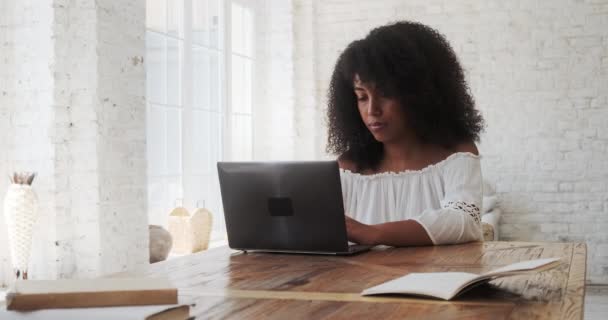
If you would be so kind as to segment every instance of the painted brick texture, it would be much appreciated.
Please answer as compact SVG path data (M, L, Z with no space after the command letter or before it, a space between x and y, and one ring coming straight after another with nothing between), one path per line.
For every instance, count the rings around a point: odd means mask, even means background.
M0 118L2 128L7 134L0 143L5 155L0 164L0 170L6 172L17 169L37 170L40 174L34 186L41 200L41 217L35 237L30 269L32 278L55 278L88 277L125 270L147 263L148 258L146 156L145 72L143 62L145 51L145 0L117 1L57 1L3 1L0 16L1 73ZM0 241L1 284L11 280L5 241ZM6 190L7 182L2 182L2 190Z
M500 230L503 240L544 241L582 241L588 244L588 280L593 283L608 283L608 143L608 0L582 1L567 0L545 1L449 1L445 0L413 1L387 0L375 1L336 0L316 1L293 0L292 7L293 44L294 78L295 140L298 146L316 145L318 158L332 158L324 154L325 138L324 116L327 90L332 70L338 55L350 41L363 37L372 28L399 20L414 20L432 26L444 34L459 56L478 107L486 118L487 128L479 146L483 159L483 174L497 189L503 214ZM309 151L295 152L298 157L309 158Z

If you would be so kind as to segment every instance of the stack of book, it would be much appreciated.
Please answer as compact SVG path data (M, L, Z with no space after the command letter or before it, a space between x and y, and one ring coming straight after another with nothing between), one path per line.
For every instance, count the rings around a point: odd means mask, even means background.
M18 280L6 295L6 307L0 310L0 319L19 319L147 319L151 320L164 319L184 320L189 318L189 304L178 304L178 295L177 288L172 285L168 279L162 278L106 278L102 279L31 280Z

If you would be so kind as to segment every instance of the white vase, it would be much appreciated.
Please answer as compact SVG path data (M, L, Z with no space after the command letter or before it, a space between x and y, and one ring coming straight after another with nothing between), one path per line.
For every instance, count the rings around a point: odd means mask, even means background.
M37 196L30 185L24 184L13 183L9 187L4 200L4 212L6 224L7 224L12 264L17 278L27 279L27 273L33 234L33 227L38 215L38 200Z

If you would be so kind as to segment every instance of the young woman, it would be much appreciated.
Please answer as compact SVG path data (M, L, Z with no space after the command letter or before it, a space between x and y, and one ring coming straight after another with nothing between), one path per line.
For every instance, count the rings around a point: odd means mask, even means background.
M351 43L339 57L332 76L329 94L328 123L328 151L339 156L348 235L350 241L363 244L401 246L450 244L482 240L480 216L482 200L482 179L479 156L475 143L483 126L483 119L475 108L456 55L444 37L434 30L422 24L411 22L399 22L372 30L365 38Z

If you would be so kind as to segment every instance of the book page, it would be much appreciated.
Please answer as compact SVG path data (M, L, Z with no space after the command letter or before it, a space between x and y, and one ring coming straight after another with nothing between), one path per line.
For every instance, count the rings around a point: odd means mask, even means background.
M486 273L482 274L482 276L487 277L499 276L504 275L511 275L513 274L534 271L540 272L557 266L561 263L560 258L549 258L545 259L541 259L524 261L515 263L490 271Z
M171 289L175 288L168 279L164 278L102 278L98 279L73 279L51 280L37 280L15 281L13 292L20 294L55 293L86 292L121 291L138 290L148 290Z
M363 291L361 295L388 294L392 293L403 294L408 294L428 296L448 300L455 296L465 286L479 277L477 274L458 272L439 272L437 273L412 273L405 276L381 284Z

